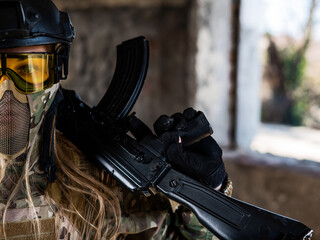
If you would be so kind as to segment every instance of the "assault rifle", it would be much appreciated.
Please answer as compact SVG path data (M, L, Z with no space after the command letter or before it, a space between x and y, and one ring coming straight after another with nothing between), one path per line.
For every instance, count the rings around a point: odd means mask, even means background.
M220 239L232 240L306 240L311 238L312 230L298 221L276 214L227 196L172 168L166 160L164 152L164 144L154 135L150 135L140 140L130 137L127 133L125 120L139 94L145 78L148 62L148 42L142 37L124 42L117 47L117 65L113 79L105 95L96 107L91 108L81 101L73 91L62 90L64 95L64 100L60 103L57 118L57 128L63 132L78 148L126 187L132 191L139 191L147 196L161 192L171 199L187 207L194 212L200 222ZM212 134L210 125L204 115L200 111L197 116L180 135L183 143L189 143Z

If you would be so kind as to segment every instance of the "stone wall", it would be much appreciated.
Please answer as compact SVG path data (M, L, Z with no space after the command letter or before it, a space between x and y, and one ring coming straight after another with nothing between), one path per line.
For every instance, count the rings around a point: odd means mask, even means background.
M113 74L115 61L115 46L121 42L130 38L143 35L150 41L150 63L146 83L134 109L142 119L150 125L160 114L171 114L190 106L194 107L205 112L214 128L215 137L220 144L226 146L230 143L230 92L231 4L232 0L222 1L202 0L198 1L186 0L154 0L150 1L142 0L136 1L124 0L120 1L106 0L75 1L71 0L56 0L57 6L69 12L77 33L76 38L72 47L70 77L63 86L76 89L86 102L90 105L95 105L104 93Z
M227 146L230 144L230 107L232 98L230 95L231 82L230 77L231 73L231 62L230 58L231 52L231 31L232 27L231 20L231 7L232 1L228 0L221 1L203 0L198 1L197 18L198 27L197 30L197 39L196 66L196 80L197 84L196 101L196 108L204 111L211 122L214 130L214 136L220 145Z
M320 216L319 212L320 194L319 188L320 182L320 164L312 161L302 161L286 158L239 151L231 152L225 151L225 160L228 173L233 182L234 188L234 192L233 197L291 218L298 220L314 230L314 236L312 239L320 239Z
M240 33L238 57L237 89L237 103L236 141L239 147L249 149L251 142L259 127L260 122L261 102L260 98L261 86L261 68L259 44L260 40L263 33L264 9L263 1L249 0L241 0L240 19Z
M85 102L92 106L97 104L106 90L113 75L116 59L116 45L128 39L143 35L150 41L150 58L148 74L145 85L134 109L140 117L150 125L162 113L170 114L180 111L193 104L195 92L194 61L195 41L191 41L193 32L190 28L192 20L194 7L191 1L174 1L169 4L164 1L157 1L141 6L133 4L133 1L128 1L128 5L123 6L117 1L73 1L57 1L58 5L69 12L73 23L76 29L76 35L71 52L70 77L62 86L69 88L76 89Z

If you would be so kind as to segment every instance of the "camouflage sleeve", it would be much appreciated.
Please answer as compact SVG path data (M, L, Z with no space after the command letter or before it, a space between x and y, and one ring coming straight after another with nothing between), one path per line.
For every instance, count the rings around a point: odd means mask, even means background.
M181 235L183 239L190 240L220 240L215 236L199 222L195 214L186 208L182 206L178 207L174 202L170 202L172 208L175 213L176 217L175 226L178 228ZM227 178L223 185L221 190L219 190L225 194L225 195L230 196L232 195L233 188L231 180Z
M218 238L216 237L207 229L200 223L194 213L193 213L189 210L187 208L181 207L175 212L176 216L175 220L176 218L175 224L180 233L181 237L186 240L218 240Z

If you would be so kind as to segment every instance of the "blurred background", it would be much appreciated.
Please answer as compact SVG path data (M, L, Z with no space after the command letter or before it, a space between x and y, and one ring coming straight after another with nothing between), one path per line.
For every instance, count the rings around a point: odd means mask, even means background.
M134 108L138 116L151 126L160 114L171 114L182 110L190 106L205 112L214 129L214 137L224 149L224 156L229 174L234 183L234 197L301 221L315 230L314 239L320 239L320 216L319 212L320 196L320 101L320 0L196 0L54 0L58 7L69 12L77 34L71 53L70 79L62 84L65 88L76 89L85 102L92 106L96 105L104 94L112 78L116 60L116 45L128 39L143 35L150 41L150 60L147 78L142 92Z

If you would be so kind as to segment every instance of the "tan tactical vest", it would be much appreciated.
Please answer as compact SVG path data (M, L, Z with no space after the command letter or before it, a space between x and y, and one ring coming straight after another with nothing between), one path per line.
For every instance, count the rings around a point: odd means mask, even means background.
M36 238L32 237L34 233L33 225L31 221L22 221L20 222L10 222L5 224L6 231L6 235L8 240L33 240ZM47 219L41 219L40 222L40 229L41 235L40 240L56 240L55 233L55 222L54 218L51 218ZM3 231L3 224L1 224L0 235L0 239L3 240L5 239Z

